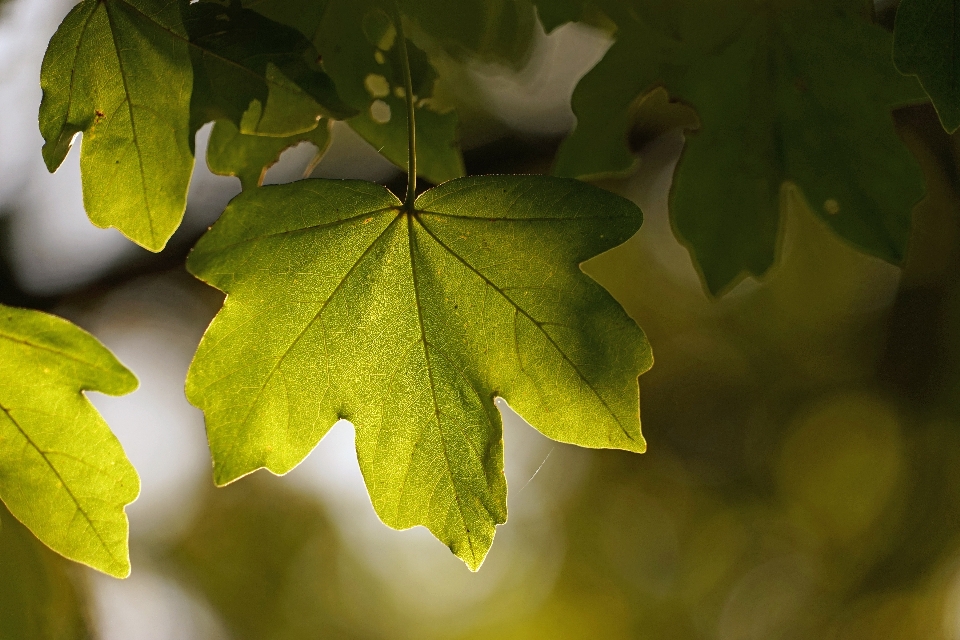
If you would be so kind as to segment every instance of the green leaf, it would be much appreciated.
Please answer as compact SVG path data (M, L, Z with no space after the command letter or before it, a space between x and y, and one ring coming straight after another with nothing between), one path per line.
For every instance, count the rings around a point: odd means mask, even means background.
M314 42L326 70L334 80L340 94L359 114L347 120L348 124L380 153L400 168L406 168L407 152L406 107L403 96L403 77L395 30L390 13L394 4L387 0L327 0L321 3L310 0L246 0L243 6L297 29ZM437 75L423 51L408 42L411 68L417 100L416 111L418 150L418 174L435 185L464 175L465 171L458 145L458 120L454 111L436 103L432 95ZM487 1L491 6L482 25L474 24L471 45L494 56L488 49L511 40L513 49L503 54L515 58L530 44L523 41L524 30L530 27L522 20L523 6L501 7L491 0L474 0L455 11L445 10L430 23L435 30L442 30L444 26L458 30L466 28L464 9L474 10L475 6ZM424 8L413 2L403 8L422 18Z
M952 134L960 125L960 0L903 0L897 8L894 36L894 61L899 70L905 74L916 75L931 98L945 129Z
M189 33L194 64L193 111L194 129L211 120L229 119L245 134L284 137L307 132L316 128L321 117L344 118L357 112L340 99L332 80L317 64L318 53L308 39L296 30L267 18L254 11L237 6L224 7L214 1L192 3L186 11L185 27Z
M216 484L223 485L262 467L280 475L295 467L340 417L354 423L359 461L377 514L392 528L424 525L474 570L479 567L507 513L500 418L493 400L500 396L547 437L584 446L644 451L639 420L637 376L649 368L653 358L643 333L607 292L580 271L578 264L626 240L638 229L642 215L630 201L579 182L547 177L491 176L455 180L420 195L412 214L385 188L365 182L310 180L241 193L187 259L190 272L228 294L225 305L204 336L187 378L187 398L205 412Z
M405 168L407 160L406 108L401 60L396 31L390 16L377 0L331 0L316 34L315 43L322 56L324 67L333 78L342 98L361 113L348 120L348 124L388 159L399 167ZM416 106L418 174L435 185L464 175L463 161L457 146L457 117L453 111L440 109L432 100L436 73L423 51L408 43Z
M85 622L85 609L83 599L67 570L67 561L48 550L0 504L0 574L3 578L0 582L0 637L4 640L85 640L91 637Z
M40 128L45 140L43 155L50 172L60 166L78 132L82 132L81 169L85 209L94 225L116 227L133 241L154 252L162 249L182 220L193 163L193 133L208 120L231 118L242 132L284 137L316 129L321 116L346 117L356 112L340 100L332 81L316 64L317 53L309 41L296 31L242 8L226 8L211 2L188 4L163 0L86 0L74 8L51 39L40 76L44 94L40 110Z
M561 176L592 177L628 172L636 161L626 142L635 110L649 90L658 84L697 110L702 127L689 137L677 169L671 200L671 215L680 239L689 246L709 290L717 295L745 275L763 275L773 263L781 219L781 189L786 181L797 184L813 209L834 231L862 250L893 263L902 261L909 233L911 208L923 195L922 173L895 133L891 113L893 106L921 99L919 85L897 73L890 60L890 34L860 17L861 2L828 0L806 3L797 0L760 9L745 1L715 5L687 2L639 5L631 12L620 3L605 5L618 26L617 40L602 60L579 84L572 99L578 128L561 146L555 170Z
M130 394L137 386L137 379L95 338L66 321L41 312L0 306L0 497L12 514L54 551L116 577L126 577L130 571L127 545L128 523L124 508L139 494L139 479L121 446L83 392L93 390L112 395Z
M456 5L456 10L451 10L448 0L404 0L401 4L401 10L422 29L424 33L444 46L445 50L459 58L478 58L485 61L496 62L519 68L528 61L534 40L536 19L532 4L527 0L460 0Z
M76 133L83 132L81 167L84 206L92 222L99 227L115 227L136 243L155 252L162 249L182 219L193 163L189 123L192 70L178 3L160 0L84 0L69 13L50 41L40 74L43 93L39 121L44 140L43 157L51 173L63 162Z
M207 163L212 172L219 175L231 175L239 178L243 189L253 188L261 185L267 170L277 161L284 150L305 141L314 144L317 148L317 154L305 171L305 175L309 175L326 150L330 143L329 121L305 133L282 138L242 134L230 121L220 120L214 125L207 148Z

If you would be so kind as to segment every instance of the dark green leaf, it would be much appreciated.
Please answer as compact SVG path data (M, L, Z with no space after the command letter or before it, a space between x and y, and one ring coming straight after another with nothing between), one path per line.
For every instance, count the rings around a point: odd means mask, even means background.
M100 227L116 227L129 238L154 252L162 249L182 219L193 163L189 105L192 79L190 59L178 3L159 0L84 0L69 13L51 40L42 64L41 83L44 93L40 109L40 128L45 140L43 154L48 168L52 173L64 160L76 133L83 132L81 159L84 206L92 222Z
M933 101L945 129L952 134L960 125L960 0L903 0L897 9L894 44L894 60L899 70L906 74L916 75Z
M318 55L309 40L296 30L266 18L254 11L237 6L226 7L214 2L196 2L187 8L185 23L192 44L191 51L194 60L193 117L195 128L210 120L229 119L245 134L285 137L313 130L322 116L342 118L356 112L340 100L332 81L318 66Z
M535 34L534 28L536 19L532 4L527 0L459 0L454 11L446 0L404 0L401 7L404 14L414 21L428 35L457 57L471 57L503 63L519 69L529 58Z
M555 169L559 175L587 177L627 172L636 161L626 142L633 115L644 95L658 83L698 111L701 128L689 137L676 174L670 209L679 236L690 248L711 293L722 292L744 274L762 275L773 263L781 216L781 189L785 181L797 183L813 209L840 235L866 252L897 264L903 258L910 227L910 210L923 194L921 172L894 132L891 107L921 98L917 84L897 74L890 60L890 34L859 17L860 2L795 2L760 9L747 1L714 6L695 2L637 4L631 12L629 3L610 2L608 10L618 25L617 41L602 60L578 85L572 102L579 121L575 132L562 146Z
M283 151L302 142L309 142L317 146L317 154L304 173L308 176L327 148L330 140L329 121L326 121L312 130L305 133L282 138L241 134L230 121L220 120L214 125L207 148L207 163L212 172L219 175L231 175L239 178L244 190L261 185L267 170L276 163Z
M411 215L387 189L365 182L311 180L241 193L190 256L188 269L229 296L203 339L187 378L187 397L205 412L216 483L226 484L261 467L283 474L298 464L337 420L345 417L356 426L358 457L376 511L392 527L426 526L473 569L479 567L506 512L500 419L493 399L501 397L547 437L584 446L645 450L639 422L637 376L652 365L651 353L643 333L604 290L580 271L579 263L628 239L640 225L641 213L630 201L576 181L542 177L507 176L458 179L421 194Z
M49 547L67 557L117 577L125 577L130 571L127 545L128 523L124 508L139 494L139 480L122 447L83 392L93 390L112 395L130 394L137 386L137 379L96 339L67 321L41 312L0 306L0 497L12 514Z
M388 13L377 0L331 0L317 32L315 42L321 53L325 68L335 80L338 90L345 101L360 111L359 115L347 120L351 127L367 140L382 154L399 167L405 168L407 160L406 106L401 62L396 30ZM439 110L431 98L437 74L421 50L408 43L416 106L418 174L436 184L464 175L463 161L457 146L457 120L455 112Z

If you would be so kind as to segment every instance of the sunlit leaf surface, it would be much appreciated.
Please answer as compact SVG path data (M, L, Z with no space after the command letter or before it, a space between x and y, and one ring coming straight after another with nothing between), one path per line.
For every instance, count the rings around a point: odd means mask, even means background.
M46 142L42 150L48 169L52 172L62 163L77 132L83 132L81 154L84 206L94 225L117 228L129 238L154 252L162 249L182 219L194 156L190 137L190 102L193 77L186 35L177 2L160 0L84 0L69 13L51 40L44 59L41 78L44 94L40 109L40 129Z
M82 392L91 390L117 396L132 392L137 386L137 379L96 339L67 321L41 312L0 306L0 497L12 514L41 540L60 554L120 578L131 572L127 549L128 523L124 508L139 494L139 479L115 436Z
M411 213L385 188L365 182L311 180L242 193L191 254L187 267L200 278L227 293L227 301L204 337L187 378L187 397L205 412L216 483L225 484L261 467L283 474L297 465L339 418L349 419L356 426L358 458L375 508L385 523L398 528L425 525L473 569L477 569L492 543L496 525L506 520L506 488L503 474L501 421L493 399L502 397L532 425L551 438L584 446L645 450L640 430L637 378L653 361L645 336L608 293L579 270L579 263L628 239L639 227L642 213L627 200L576 181L544 177L485 177L455 180L420 195Z

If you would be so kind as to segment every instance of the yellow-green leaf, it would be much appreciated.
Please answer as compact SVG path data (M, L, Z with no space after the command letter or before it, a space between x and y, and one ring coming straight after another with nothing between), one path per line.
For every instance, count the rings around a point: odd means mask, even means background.
M115 396L133 392L138 380L95 338L65 320L36 311L0 306L0 498L13 515L54 551L116 577L125 577L130 571L128 548L128 523L124 508L139 494L139 480L122 447L98 412L82 394L86 391L98 391Z
M393 528L425 526L473 569L478 569L492 542L496 525L506 520L506 488L503 473L501 422L494 400L501 396L537 429L553 439L585 446L645 450L640 430L637 376L649 368L653 358L643 333L608 293L581 271L578 264L626 240L640 227L642 215L632 202L577 181L546 177L489 176L454 180L422 194L411 213L385 188L366 182L310 180L241 193L187 260L192 273L228 294L225 305L207 331L188 374L187 396L205 412L216 483L224 485L261 467L282 475L296 466L340 417L350 420L356 428L358 458L377 514Z
M77 132L83 132L81 155L84 206L92 222L101 227L116 227L130 239L153 252L162 249L182 220L193 163L190 118L192 69L178 2L167 0L84 0L69 13L51 40L42 65L41 84L44 94L40 109L40 128L45 140L42 154L51 173L62 163Z

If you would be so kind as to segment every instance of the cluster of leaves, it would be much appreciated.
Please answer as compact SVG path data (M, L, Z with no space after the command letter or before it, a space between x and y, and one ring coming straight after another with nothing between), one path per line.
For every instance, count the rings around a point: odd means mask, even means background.
M699 0L471 0L453 5L436 0L82 0L51 38L41 75L43 156L51 172L61 164L79 132L84 204L93 224L115 227L139 245L159 252L179 225L185 209L197 129L213 121L206 159L213 172L239 177L244 189L187 260L190 272L229 295L199 348L187 380L187 397L205 412L216 482L223 485L262 467L283 474L299 464L338 418L354 422L360 464L379 517L396 528L425 525L473 569L479 567L507 510L498 396L550 438L586 446L642 451L636 378L653 363L645 336L612 298L579 270L579 263L626 240L639 229L641 214L633 203L575 180L628 173L637 161L628 141L653 88L692 106L699 116L676 173L670 209L678 236L689 247L709 292L724 292L746 274L764 275L774 261L785 184L793 183L835 232L863 250L896 264L905 253L912 207L923 194L921 173L894 133L891 108L926 98L918 82L896 70L919 75L949 129L960 120L960 64L952 0L906 0L897 20L896 46L862 0L739 0L721 5ZM16 443L0 455L0 497L19 520L60 553L117 576L128 573L125 506L137 495L136 473L81 391L130 392L136 381L102 346L78 329L49 315L4 308L0 320L0 441ZM403 31L453 56L521 65L535 40L538 18L547 31L574 20L610 30L616 42L573 93L577 130L561 145L553 176L464 177L455 112L433 95L438 71ZM412 173L406 201L369 182L312 180L260 189L265 171L286 147L309 141L321 157L329 142L331 120L343 120L388 159ZM415 197L416 174L439 186Z

